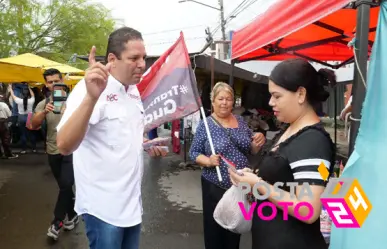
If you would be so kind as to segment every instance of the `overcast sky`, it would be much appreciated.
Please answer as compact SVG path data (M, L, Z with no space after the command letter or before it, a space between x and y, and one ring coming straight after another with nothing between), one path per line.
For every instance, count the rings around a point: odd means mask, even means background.
M111 10L113 17L119 22L123 21L125 25L135 28L142 32L145 40L147 51L149 55L159 55L169 48L179 36L180 29L184 34L189 52L195 52L200 51L205 44L205 29L208 25L212 30L218 26L220 18L220 11L206 7L193 2L178 3L180 0L88 0L91 2L99 2ZM258 14L267 9L275 0L249 0L245 2L255 2L243 11L227 25L227 31L238 29L252 21ZM224 0L225 17L227 18L229 15L243 0ZM212 6L219 7L218 0L197 0ZM220 30L215 34L214 38L221 38Z

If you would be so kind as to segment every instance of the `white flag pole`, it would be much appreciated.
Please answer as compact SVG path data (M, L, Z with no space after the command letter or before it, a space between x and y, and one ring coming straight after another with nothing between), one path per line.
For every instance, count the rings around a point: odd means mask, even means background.
M200 107L200 108L203 119L203 123L204 121L206 131L210 146L213 155L217 154L215 152L215 151L212 139L208 125L205 113L203 106ZM221 182L222 181L222 177L221 175L219 166L216 166L216 169L219 181Z

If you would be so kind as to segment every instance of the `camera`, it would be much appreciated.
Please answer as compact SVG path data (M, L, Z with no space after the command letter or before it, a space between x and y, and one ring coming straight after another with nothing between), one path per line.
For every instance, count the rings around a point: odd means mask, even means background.
M64 103L66 102L68 96L69 90L68 86L66 84L60 83L55 83L53 86L52 98L53 100L54 109L53 113L58 114L60 114Z

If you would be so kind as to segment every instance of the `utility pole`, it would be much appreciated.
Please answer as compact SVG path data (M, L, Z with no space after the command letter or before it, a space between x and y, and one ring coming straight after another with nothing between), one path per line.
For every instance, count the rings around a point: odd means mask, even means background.
M226 24L224 18L224 9L223 0L219 0L220 12L220 22L222 34L222 40L225 41L226 41L225 24Z
M179 3L191 2L202 5L203 6L207 7L220 11L220 23L222 34L222 40L225 41L226 39L226 34L225 27L226 23L224 17L224 7L223 0L218 0L218 2L220 7L219 8L209 5L206 4L199 1L193 0L179 0Z

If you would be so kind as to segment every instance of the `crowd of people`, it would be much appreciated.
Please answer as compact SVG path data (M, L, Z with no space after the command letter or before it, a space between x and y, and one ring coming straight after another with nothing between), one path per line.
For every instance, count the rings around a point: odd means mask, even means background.
M34 93L28 88L23 93L23 97L18 97L10 87L10 92L13 100L18 106L18 123L21 130L22 154L26 151L26 142L29 137L32 151L36 152L36 142L29 134L28 124L29 113L33 113L29 127L33 130L45 127L46 147L48 161L59 188L53 217L46 235L57 241L62 230L73 230L82 218L85 224L90 249L137 249L139 245L142 217L141 185L143 173L143 143L149 140L144 137L144 111L139 93L136 86L145 70L146 52L141 32L124 26L109 35L105 65L95 60L96 47L91 48L88 68L84 79L80 81L69 95L61 113L54 113L52 94L54 84L63 83L62 75L57 69L49 69L44 72L46 94L44 99L36 103ZM305 200L298 196L296 202L308 201L315 211L321 210L320 196L324 191L326 183L318 172L317 167L323 160L329 172L333 171L335 152L331 138L324 128L315 110L330 96L323 86L336 83L333 71L324 70L316 71L312 65L303 59L291 59L279 63L270 74L269 89L271 98L269 103L277 119L288 125L271 141L267 141L263 133L253 133L242 117L232 114L235 99L233 89L226 83L217 83L212 90L210 97L214 112L206 118L213 139L216 155L212 154L203 119L198 125L190 151L190 157L203 168L201 179L202 187L204 237L205 249L239 249L240 235L223 228L213 218L214 210L225 192L233 185L243 182L253 185L263 181L271 186L277 182L288 182L309 183L313 192L313 200ZM320 230L319 211L307 220L299 220L294 214L294 206L289 208L289 221L282 220L281 206L277 206L280 211L272 221L263 221L254 214L252 230L252 248L274 249L279 248L320 249L327 247ZM0 132L5 129L10 110L0 102ZM153 157L165 156L166 152L161 147L155 146L146 151ZM222 156L234 163L244 176L229 170ZM6 158L15 158L7 147L7 139L1 136ZM249 162L249 155L259 155L259 161ZM219 181L215 166L219 166L223 181ZM262 201L277 204L275 198L269 195L268 199ZM284 186L285 199L289 199L289 186ZM113 100L105 97L113 92L118 97ZM262 195L267 189L257 189ZM263 209L263 213L268 215L269 210ZM76 188L75 195L73 189L74 184ZM302 213L308 210L299 209Z
M0 149L0 156L4 159L13 159L18 157L18 154L12 152L11 145L12 140L16 140L17 144L19 144L21 148L20 155L27 154L28 142L32 153L37 153L36 146L37 136L36 132L29 129L27 122L35 107L36 99L34 91L30 88L26 82L23 82L19 84L10 84L7 89L6 94L0 95L0 120L1 124L0 133L2 140L2 145L4 152ZM6 98L8 94L9 98Z

